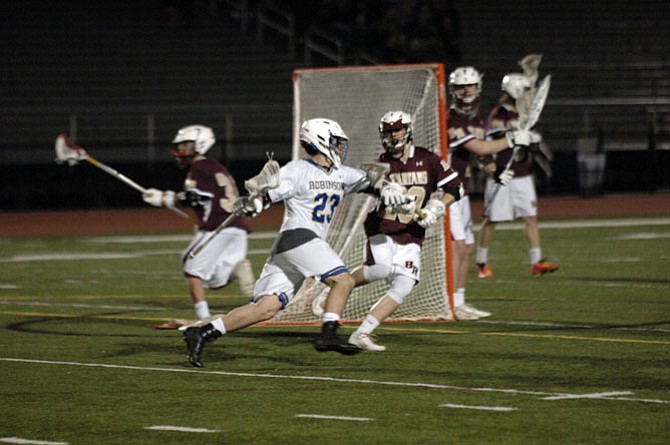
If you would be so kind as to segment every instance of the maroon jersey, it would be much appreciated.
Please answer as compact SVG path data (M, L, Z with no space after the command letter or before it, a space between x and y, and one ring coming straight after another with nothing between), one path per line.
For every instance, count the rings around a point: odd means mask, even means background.
M486 126L487 133L487 137L493 139L498 139L505 136L506 130L517 130L520 128L519 119L519 114L515 111L510 109L504 105L497 105L489 114ZM511 167L515 174L515 178L529 176L531 172L532 158L531 160L527 150L519 150L517 153L517 158L512 162ZM505 167L513 153L513 149L508 148L495 155L496 167Z
M469 180L472 175L472 153L462 145L473 139L479 139L483 140L485 137L485 125L482 119L479 115L473 116L467 116L458 112L454 109L450 107L448 115L449 160L450 164L458 173L462 180L466 194Z
M198 218L200 230L213 231L231 214L235 202L239 196L235 181L226 168L215 159L205 158L194 163L189 170L184 185L184 189L190 196L189 201L193 207ZM237 227L249 232L248 228L242 219L238 218L228 227Z
M416 208L422 208L428 200L433 192L440 190L447 190L460 187L461 181L456 171L437 155L424 148L411 146L408 161L404 163L384 153L379 158L379 162L390 163L389 179L404 186L408 194L416 196ZM384 234L390 236L396 243L403 244L415 243L421 246L425 238L425 229L413 221L413 214L397 214L380 209L369 213L365 222L365 230L368 237L378 234Z

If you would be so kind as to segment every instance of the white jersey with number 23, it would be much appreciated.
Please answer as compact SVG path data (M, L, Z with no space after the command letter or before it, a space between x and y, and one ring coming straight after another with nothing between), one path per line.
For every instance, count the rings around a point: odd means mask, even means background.
M310 159L300 159L285 164L280 171L280 184L277 188L269 190L268 196L273 203L283 201L285 206L285 217L279 232L299 228L311 230L321 239L325 239L336 210L344 195L351 191L352 187L364 179L367 175L364 171L348 166L341 166L337 169L327 169L317 164Z

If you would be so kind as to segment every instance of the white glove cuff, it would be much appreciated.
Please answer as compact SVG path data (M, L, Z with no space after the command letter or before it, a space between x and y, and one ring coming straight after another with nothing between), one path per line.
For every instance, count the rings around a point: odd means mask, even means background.
M163 191L162 199L162 203L165 207L170 208L174 208L175 206L175 194L172 190L168 190L164 192Z

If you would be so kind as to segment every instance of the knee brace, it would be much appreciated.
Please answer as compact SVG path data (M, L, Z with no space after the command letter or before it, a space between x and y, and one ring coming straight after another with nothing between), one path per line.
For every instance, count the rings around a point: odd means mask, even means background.
M407 276L401 275L396 275L393 280L391 287L387 293L389 297L399 304L402 304L407 295L410 293L417 281Z
M368 266L364 266L363 272L365 281L369 283L387 278L391 274L392 270L392 266L388 265L380 264L375 264Z

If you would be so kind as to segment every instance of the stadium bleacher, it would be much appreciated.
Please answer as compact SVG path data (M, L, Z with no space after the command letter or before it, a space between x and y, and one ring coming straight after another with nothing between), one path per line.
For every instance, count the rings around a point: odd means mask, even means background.
M58 132L69 131L102 162L145 164L168 162L167 143L179 126L196 121L214 127L228 159L243 165L257 165L270 150L283 160L290 156L292 105L291 70L305 66L306 52L287 50L286 37L273 32L257 33L258 11L266 2L222 1L194 2L187 18L171 7L182 2L150 0L93 3L82 0L26 1L5 4L0 23L0 54L6 62L1 68L0 89L3 124L0 128L0 164L3 193L19 175L26 188L22 197L0 200L5 209L45 204L30 199L32 182L24 174L53 166L53 141ZM588 2L573 0L544 3L524 1L511 5L489 0L479 2L453 1L454 8L459 12L461 64L472 64L485 73L483 103L488 107L496 102L503 73L519 70L515 62L529 52L543 53L540 75L552 73L552 89L539 127L555 154L556 165L572 167L579 140L597 138L598 148L612 154L609 168L629 163L620 153L661 148L661 164L666 166L670 135L670 41L662 31L669 29L670 15L663 0L634 3L623 0ZM570 171L552 179L551 191L561 193L575 192L577 171ZM292 45L305 44L300 36L292 36ZM108 200L96 200L95 205L116 205ZM634 186L625 181L617 186L627 189ZM324 58L309 58L318 66ZM449 70L456 62L444 60Z

